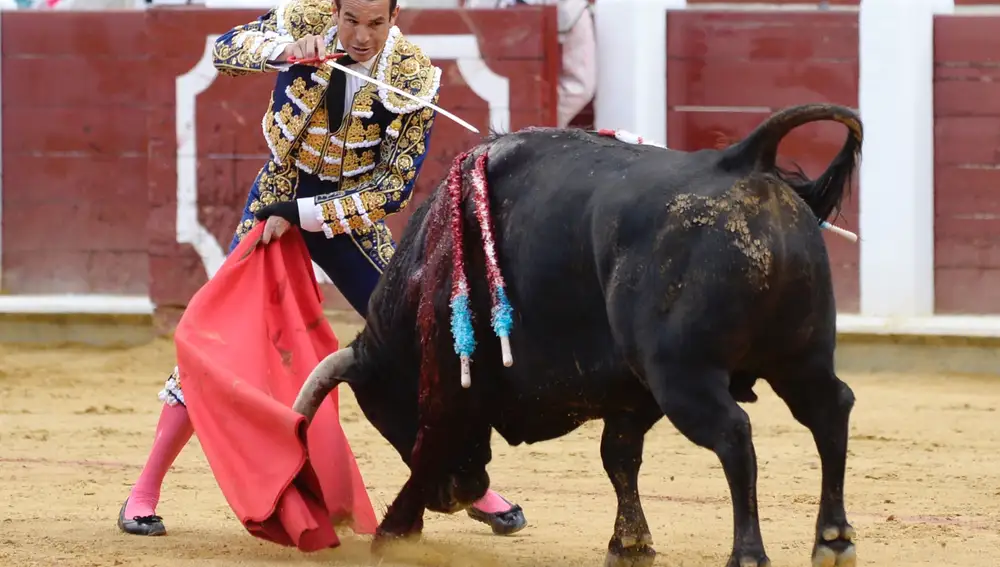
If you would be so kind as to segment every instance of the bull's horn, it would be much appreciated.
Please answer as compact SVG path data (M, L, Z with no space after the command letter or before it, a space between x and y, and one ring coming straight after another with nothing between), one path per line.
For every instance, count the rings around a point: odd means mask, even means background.
M293 405L293 410L305 416L308 421L312 420L320 404L339 382L354 362L353 350L348 347L340 349L324 358L312 371L303 385Z

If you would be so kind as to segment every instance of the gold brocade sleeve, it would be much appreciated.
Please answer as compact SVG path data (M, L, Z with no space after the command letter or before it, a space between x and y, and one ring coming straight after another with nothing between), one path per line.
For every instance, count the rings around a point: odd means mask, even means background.
M330 236L347 232L366 232L372 224L405 208L411 196L418 175L427 153L435 115L434 110L424 107L396 118L390 126L380 148L381 161L376 167L372 182L332 198L318 198L316 203L320 204L325 233ZM436 104L439 96L435 93L432 102Z
M213 64L222 75L237 76L276 70L268 62L281 52L277 49L308 35L327 35L332 24L331 0L284 0L280 4L252 22L237 26L220 36L215 42L213 49Z

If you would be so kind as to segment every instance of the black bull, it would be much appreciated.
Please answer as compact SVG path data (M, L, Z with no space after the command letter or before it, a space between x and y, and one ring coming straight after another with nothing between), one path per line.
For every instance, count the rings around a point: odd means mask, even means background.
M619 501L607 564L650 565L655 554L636 485L645 434L664 414L690 441L717 454L731 490L735 535L729 567L757 567L769 564L760 532L756 491L757 467L749 417L737 403L757 400L751 388L762 377L814 437L822 465L821 494L812 555L813 566L854 566L853 530L846 517L843 496L849 418L855 395L834 371L836 312L828 258L819 223L839 208L860 154L863 127L854 111L831 105L806 105L776 113L742 141L725 149L683 152L630 144L578 130L532 129L495 137L474 148L459 165L468 174L477 155L488 152L487 182L498 256L516 318L511 339L514 367L502 366L500 346L490 327L490 300L482 238L470 198L462 198L463 246L475 329L480 345L471 366L472 387L463 389L449 331L452 251L447 215L449 195L444 183L412 214L393 260L372 296L365 328L349 346L327 357L309 377L294 407L310 419L318 402L342 381L351 385L364 415L395 448L410 468L410 476L385 515L376 538L420 533L425 508L450 513L464 509L486 492L492 428L512 445L555 439L596 418L605 420L600 455ZM846 143L825 172L815 181L775 166L778 144L793 127L831 119L848 127ZM421 320L422 304L432 321Z

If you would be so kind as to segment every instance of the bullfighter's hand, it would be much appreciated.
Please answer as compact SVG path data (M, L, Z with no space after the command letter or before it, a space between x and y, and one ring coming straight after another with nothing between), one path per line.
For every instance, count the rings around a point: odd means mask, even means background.
M294 43L287 45L278 60L281 62L287 62L289 57L294 57L299 60L304 59L322 59L326 54L326 49L324 37L316 35L306 35ZM318 67L323 66L321 62L307 64Z
M280 238L293 224L299 225L299 214L297 205L295 201L290 202L281 202L263 207L255 213L255 217L259 220L265 220L265 225L261 240L265 244L269 243L272 239Z
M291 227L290 223L280 217L271 217L266 220L264 229L262 233L261 240L262 244L267 244L273 239L278 239Z

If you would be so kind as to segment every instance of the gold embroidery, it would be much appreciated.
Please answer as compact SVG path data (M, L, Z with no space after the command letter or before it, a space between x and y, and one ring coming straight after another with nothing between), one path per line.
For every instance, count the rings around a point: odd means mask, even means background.
M286 94L288 94L299 111L308 113L315 110L324 97L327 86L316 81L310 88L303 77L298 77L293 80L292 84L288 86ZM305 110L298 104L300 103L305 106Z
M371 184L374 177L374 171L369 171L364 173L357 177L357 181L356 185L358 186L367 185Z
M295 197L299 179L297 170L290 165L280 166L269 160L262 169L259 175L258 184L259 202L266 206L278 202L283 202L291 200ZM261 206L255 202L250 205L251 212L256 212Z
M362 114L368 117L372 112L372 106L374 102L375 88L371 83L366 83L357 93L353 102L351 111L354 113Z
M345 147L367 147L370 145L377 145L381 138L381 129L378 123L367 124L367 128L362 119L356 116L350 116L350 125L347 130L345 138Z
M375 151L371 149L359 150L349 149L344 151L342 168L343 176L348 177L355 176L366 171L365 167L371 169L375 163ZM353 187L344 186L343 190L349 190Z
M297 168L290 165L278 165L272 160L268 160L259 172L256 182L257 197L251 201L248 207L249 214L255 213L263 207L278 202L286 202L295 198L299 180ZM236 230L236 235L239 242L253 227L255 222L253 218L241 220Z
M374 229L355 237L355 241L380 273L384 271L388 265L395 251L395 246L392 240L392 235L390 229L381 223L374 226Z
M376 236L376 251L382 263L381 267L383 271L390 261L395 251L395 245L392 240L392 235L390 229L383 224L379 224L375 230Z
M252 22L235 27L218 38L213 47L213 55L214 63L221 75L236 76L269 70L267 61L271 53L279 44L294 41L308 35L325 35L333 25L331 1L327 0L287 0L280 5Z
M385 141L382 148L383 154L389 154L388 159L384 158L375 169L375 184L377 188L375 194L379 194L386 202L378 208L385 209L397 205L399 210L405 208L412 193L412 188L404 195L403 191L408 183L412 182L416 176L416 159L426 153L425 137L431 130L434 120L434 112L426 108L409 114L404 120L401 133L398 139ZM384 210L385 214L392 214L395 210ZM439 96L435 94L432 102L436 102Z
M440 69L432 65L430 59L415 45L399 33L391 34L387 43L392 42L392 48L387 57L380 66L377 78L424 100L429 100L437 95L440 84ZM380 98L386 108L398 114L407 114L419 109L421 105L384 88L379 93ZM393 123L393 129L398 130Z
M339 219L340 218L337 212L335 205L333 201L327 201L320 205L321 211L326 227L329 231L328 236L335 236L347 233Z
M352 232L356 234L369 232L371 226L360 216L353 216L348 218L348 224Z
M341 217L337 210L337 204L339 204L344 213L343 219L347 224L353 234L360 235L366 234L372 230L373 226L364 220L362 216L359 216L352 198L346 197L324 202L320 206L323 218L334 235L342 234L346 232L341 221ZM369 218L373 224L377 220Z
M387 130L387 134L394 137L399 137L399 132L402 128L402 118L398 115L391 123Z
M281 163L300 163L305 170L318 175L325 180L340 180L343 190L350 190L379 178L373 172L376 162L390 157L383 138L399 138L403 129L401 117L395 116L384 137L381 125L371 121L376 95L388 111L403 114L400 108L421 112L426 109L403 98L389 99L372 84L366 82L355 96L349 113L341 127L342 143L324 139L322 145L316 135L308 133L328 130L327 113L317 111L325 108L325 92L328 87L331 68L324 67L311 72L308 77L296 76L281 90L282 80L272 94L271 109L263 121L263 131L275 160ZM422 97L437 97L440 72L418 48L403 37L394 26L374 69L383 80ZM292 0L281 13L284 24L275 29L304 30L315 32L324 20L326 12L316 7L321 0ZM400 178L403 183L413 179L414 175L405 175ZM274 14L268 16L269 25L274 26ZM334 43L336 36L331 34L327 39ZM381 146L381 151L366 149ZM274 114L276 104L280 109Z
M340 204L342 209L344 213L345 218L360 214L356 207L356 204L352 198L345 198L340 200Z
M297 153L297 156L295 160L296 165L308 173L316 174L321 168L321 161L319 156L303 149Z
M296 39L309 35L325 35L332 24L332 0L294 0L285 7L282 13L283 17L281 22L285 30L289 31Z
M277 113L267 112L263 119L263 125L266 141L274 156L279 162L284 163L284 157L288 155L296 136L301 130L302 117L294 114L294 109L290 103L285 103ZM269 108L273 106L273 94L270 102ZM299 127L298 131L293 129Z
M321 204L322 215L326 225L334 235L344 233L345 222L356 235L365 235L372 231L372 222L376 228L384 218L406 207L412 193L412 185L408 188L417 175L417 160L426 153L426 136L431 130L434 118L433 112L421 110L407 115L403 121L402 134L397 138L385 138L380 145L381 161L362 177L367 181L363 184L349 184L350 178L343 179L340 190L329 194L333 198ZM375 153L374 148L361 153L360 157L353 150L344 150L344 171L374 163ZM357 194L365 211L358 213L353 198Z
M288 117L286 118L286 112L291 106L287 103L282 107L281 116L287 129L292 135L290 141L294 143L300 136L301 133L306 122L306 118L300 113L288 113Z
M365 210L370 214L374 212L380 212L387 202L386 196L381 193L370 191L362 191L359 195L360 199Z
M242 220L238 225L236 231L236 235L238 242L241 242L246 235L253 227L255 223L255 219L251 218Z
M321 169L319 173L324 179L336 180L340 178L341 174L341 162L330 163L324 159ZM327 152L335 151L339 152L339 148L337 148L331 144L330 147L332 150Z

